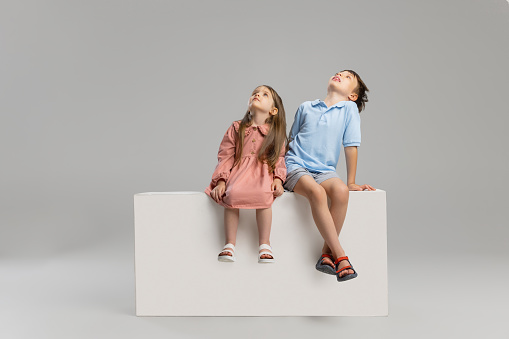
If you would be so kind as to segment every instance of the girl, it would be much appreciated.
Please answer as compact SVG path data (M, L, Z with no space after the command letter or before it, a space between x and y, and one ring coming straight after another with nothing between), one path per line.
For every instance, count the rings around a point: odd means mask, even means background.
M226 237L226 244L218 257L218 261L235 262L234 254L239 216L239 208L250 209L256 209L256 217L259 234L259 248L258 263L270 263L274 261L270 244L270 233L272 217L271 206L275 198L282 195L284 191L282 185L286 177L286 168L284 158L287 143L285 111L280 97L272 87L264 85L256 88L253 92L248 103L248 109L242 120L233 122L225 134L219 148L218 157L218 163L212 177L211 183L205 192L219 204L225 207L224 214L224 221Z

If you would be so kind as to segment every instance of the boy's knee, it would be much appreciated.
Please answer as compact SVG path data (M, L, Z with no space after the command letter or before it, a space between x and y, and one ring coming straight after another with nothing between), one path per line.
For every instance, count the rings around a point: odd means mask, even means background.
M325 190L322 186L318 185L315 185L309 189L307 193L307 198L310 200L318 202L327 202L327 195Z
M340 184L335 185L332 187L330 197L332 201L336 201L339 202L344 203L348 202L349 196L349 191L348 187L344 183L340 183Z

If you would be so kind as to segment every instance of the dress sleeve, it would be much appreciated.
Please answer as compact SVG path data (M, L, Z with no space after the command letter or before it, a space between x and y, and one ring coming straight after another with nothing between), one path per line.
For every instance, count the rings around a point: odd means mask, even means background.
M231 170L233 167L235 156L235 144L236 132L233 123L226 132L220 145L218 153L218 163L212 176L211 184L212 188L216 186L219 180L223 180L226 182L230 176Z
M283 144L278 161L275 166L274 173L274 178L279 178L283 184L286 180L287 169L285 163L285 152L286 148Z

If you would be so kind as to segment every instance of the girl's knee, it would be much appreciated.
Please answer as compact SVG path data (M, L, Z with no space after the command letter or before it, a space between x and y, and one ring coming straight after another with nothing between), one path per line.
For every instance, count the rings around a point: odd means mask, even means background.
M269 208L257 209L256 210L256 216L259 217L271 216L272 214L272 209L270 206Z

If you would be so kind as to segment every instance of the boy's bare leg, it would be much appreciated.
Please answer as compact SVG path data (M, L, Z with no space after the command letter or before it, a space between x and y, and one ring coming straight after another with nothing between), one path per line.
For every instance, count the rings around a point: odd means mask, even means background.
M324 187L316 183L312 177L304 174L298 181L294 188L294 192L302 195L307 198L310 204L313 218L318 229L328 247L331 251L334 258L345 256L345 253L340 244L335 224L331 212L328 207L327 197L327 193ZM340 277L354 272L351 270L346 270L340 273ZM339 269L349 264L345 261L340 263ZM334 266L332 262L323 261L333 266Z
M239 215L239 209L225 208L224 211L224 221L226 241L225 244L230 243L234 245L236 244L236 236L238 227ZM226 255L233 256L230 252L223 251L218 255Z
M332 178L325 181L320 184L325 190L331 202L329 209L334 222L337 234L339 236L345 220L348 204L349 195L349 191L348 187L341 179L337 178ZM330 249L326 242L325 242L321 253L331 253ZM324 262L328 264L330 260L326 258ZM348 265L346 262L339 267ZM353 271L349 272L353 274Z
M266 244L270 245L270 236L272 217L272 211L271 207L264 209L256 209L256 218L258 227L259 237L259 245ZM260 259L272 259L273 257L267 254L263 254ZM265 251L271 251L269 250L262 250Z

